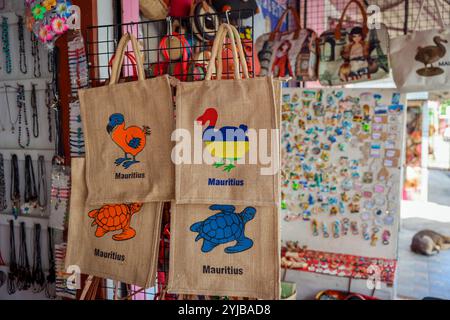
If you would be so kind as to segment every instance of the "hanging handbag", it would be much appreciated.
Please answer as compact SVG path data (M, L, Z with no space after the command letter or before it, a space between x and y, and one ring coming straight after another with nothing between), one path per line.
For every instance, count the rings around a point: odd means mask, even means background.
M258 38L255 45L261 67L260 76L272 75L275 77L292 77L299 81L313 81L317 80L317 35L312 29L302 29L299 15L293 7L288 7L280 18L277 25L272 33L268 33L263 35ZM284 33L280 32L283 23L289 12L291 12L295 22L295 30Z
M85 164L85 158L73 158L72 163L72 193L71 197L68 236L68 244L65 262L66 268L72 265L79 266L81 273L119 281L129 284L134 284L146 288L154 284L157 269L157 262L163 204L158 202L150 203L115 203L91 206L86 203L87 194Z
M191 21L190 23L193 34L201 41L205 42L213 40L215 36L217 30L220 23L219 17L217 13L212 6L211 6L205 1L202 0L197 3L192 5L191 12L190 11Z
M168 14L169 10L168 6L170 1L168 0L139 0L139 6L140 10L144 17L149 19L152 20L157 20L164 19Z
M176 203L223 203L265 205L272 205L278 201L279 193L276 171L279 166L277 152L273 151L277 146L277 140L274 136L275 130L279 128L275 99L275 86L271 77L249 78L245 56L238 34L229 32L233 52L234 80L222 80L222 43L219 34L214 43L206 80L201 82L183 82L177 85L177 128L182 132L189 132L194 138L194 123L200 125L195 130L203 131L203 144L199 154L202 159L197 159L197 155L188 163L182 159L176 159ZM261 159L255 159L255 150L251 149L266 142L257 143L255 139L251 140L248 134L256 131L267 140L267 151L271 156L264 166ZM217 57L217 80L211 80L213 67ZM181 143L174 148L175 155L179 154L179 148L183 148L186 143ZM227 35L228 24L224 24L219 27ZM242 80L239 71L239 61L244 75ZM191 151L184 150L183 155L191 154ZM234 133L235 137L227 136ZM232 31L237 31L233 26ZM236 43L239 50L235 49Z
M172 143L170 138L174 128L174 119L171 88L167 75L146 80L142 58L136 38L129 34L125 34L119 43L113 65L109 85L79 91L81 112L86 146L86 181L88 192L88 204L101 205L108 203L166 201L174 198L174 167L171 159ZM131 40L137 63L139 81L117 84L127 44Z
M367 14L365 9L359 1L355 0L351 0L347 4L335 29L324 31L320 37L320 50L319 79L321 84L326 86L341 85L366 81L383 79L389 76L389 36L387 28L383 23L379 28L369 30L367 24ZM351 4L357 5L363 17L363 25L345 29L343 27L344 20L347 11Z
M417 26L426 2L427 1L423 0L417 17L414 26L412 33L394 38L391 45L391 57L394 80L399 90L406 91L419 91L448 90L450 86L450 26L445 24L437 1L433 0L436 8L438 19L441 29L437 29L417 31Z

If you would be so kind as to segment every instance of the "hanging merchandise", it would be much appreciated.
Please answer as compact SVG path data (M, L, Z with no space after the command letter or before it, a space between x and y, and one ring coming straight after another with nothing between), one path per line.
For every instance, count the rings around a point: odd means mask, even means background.
M137 40L133 35L125 34L120 40L114 61L109 85L97 88L81 90L79 92L86 148L86 182L88 190L87 203L101 205L108 203L166 201L174 198L174 168L171 158L173 144L170 139L174 126L174 118L171 88L168 75L146 80L141 52ZM137 63L139 81L118 84L119 77L127 44L131 40Z
M51 184L51 204L50 211L49 226L55 229L61 230L63 231L67 225L67 221L68 207L70 196L70 167L64 165L60 158L55 158L52 163Z
M31 84L32 88L31 95L31 101L32 121L32 125L33 137L38 139L39 135L39 126L38 111L38 107L37 103L38 99L37 100L36 84Z
M47 109L47 119L49 128L48 135L48 140L49 142L53 142L53 109L55 102L55 98L54 94L53 83L52 82L48 82L46 83L45 96L45 102Z
M25 222L20 222L20 234L19 259L17 268L18 270L17 277L16 281L17 289L21 291L25 291L29 289L32 285L32 281L31 270L28 255L25 226Z
M27 112L27 108L25 94L25 88L23 84L18 84L17 91L17 96L18 120L18 145L24 149L30 146L30 132L28 122ZM26 137L26 141L24 145L23 141L23 131L25 131Z
M176 205L172 203L170 256L168 293L197 294L213 296L233 296L266 299L279 299L280 261L278 230L278 212L275 207L264 207L238 206L218 204L210 205Z
M40 78L42 74L41 71L40 54L39 43L37 37L32 33L30 33L31 49L31 51L33 59L33 74L35 78Z
M7 281L7 277L8 277L6 273L2 270L0 270L0 289ZM6 264L3 259L1 252L1 249L0 252L0 267L4 267Z
M7 291L9 295L11 295L15 293L17 289L16 283L18 278L18 267L16 257L15 233L14 221L10 219L9 223L10 239L10 251L9 270L7 282Z
M69 279L70 275L66 271L65 263L67 247L67 243L63 243L55 245L55 271L56 275L55 284L55 292L56 296L68 299L76 299L77 290L69 287L66 285L71 282Z
M18 216L20 211L21 206L20 203L21 202L20 187L19 173L18 160L17 155L13 154L11 156L11 160L10 165L11 163L10 171L11 175L10 176L10 196L12 212L13 216L17 219Z
M4 161L3 154L0 154L0 212L2 212L7 209L6 194L6 184L4 166Z
M54 230L48 226L47 230L48 238L47 242L48 246L48 267L49 265L48 274L46 278L45 294L47 298L52 299L56 298L56 290L55 286L56 278L56 273L55 258L54 251L55 247L54 240Z
M72 188L69 223L68 242L66 260L66 267L73 265L79 266L83 273L136 285L146 288L154 284L156 273L158 249L163 206L162 202L142 203L116 203L90 206L86 204L87 190L85 180L85 158L73 158L72 163Z
M236 20L241 19L245 19L249 18L258 12L258 6L256 0L212 0L212 5L217 12L223 13L227 11L231 11L229 15L231 19Z
M318 58L317 35L312 29L302 29L300 19L296 9L292 7L288 7L280 18L273 32L262 35L257 40L255 45L261 67L260 76L272 75L275 77L292 77L299 81L317 81ZM289 12L292 13L295 23L295 30L288 32L281 32L280 30Z
M401 192L403 136L403 126L405 122L405 97L393 90L375 89L330 89L321 90L307 89L284 89L282 111L282 216L283 241L295 241L309 249L304 253L295 254L296 250L287 246L286 264L288 268L342 276L351 276L352 272L357 272L357 265L348 265L348 261L366 261L369 266L372 260L382 256L389 262L384 279L391 283L393 279L397 256L397 245ZM327 260L335 262L334 266L321 262L318 258L324 251L334 255Z
M191 137L202 135L205 151L199 141L186 144L195 151L185 150L186 143L175 146L176 164L176 199L178 204L197 203L221 203L263 205L271 206L278 201L278 184L275 180L279 161L276 151L278 147L275 131L278 127L273 80L269 77L250 79L241 42L236 29L231 25L230 37L233 51L234 75L235 80L212 80L212 67L218 57L217 79L222 79L221 57L222 41L226 36L229 25L222 24L220 28L221 35L216 37L205 82L180 82L177 87L177 128L184 132L189 132ZM265 155L271 154L263 166L262 159L257 159L256 145L264 149ZM239 49L239 57L245 79L240 78L236 42ZM261 140L259 144L254 139L259 134ZM191 160L191 153L195 156Z
M186 14L186 16L190 15L191 19L190 23L193 34L201 41L205 42L209 41L214 40L215 35L220 23L219 17L213 7L211 7L205 0L201 0L196 3L192 5L190 13Z
M8 114L8 118L11 128L11 134L13 134L15 133L15 129L17 125L19 118L19 116L20 112L17 112L16 118L13 122L12 115L9 101L8 92L8 88L12 88L10 86L6 85L4 87L5 97Z
M441 8L436 0L433 0L436 10L440 29L417 31L417 27L427 0L422 0L420 9L414 24L413 32L409 34L397 37L392 40L391 51L393 74L396 85L400 90L410 92L434 90L449 90L450 74L450 25L446 25L442 17Z
M45 166L45 161L44 156L40 156L38 157L37 168L37 204L42 213L44 213L47 209L48 200L47 185L47 178Z
M278 215L276 189L280 176L275 172L262 177L259 166L236 163L236 151L242 158L251 148L246 132L248 128L265 129L278 129L277 118L280 93L281 83L270 78L250 79L238 31L230 24L222 24L219 28L213 47L206 78L204 82L180 83L177 87L177 126L193 136L199 134L206 143L206 150L216 158L215 165L205 165L177 164L177 198L181 204L172 203L169 276L168 292L182 294L198 294L214 296L234 296L267 299L278 299L280 292L280 255L278 243ZM221 55L223 42L228 36L231 40L235 80L222 80ZM219 130L215 129L219 111L227 123L245 122L238 127L225 126ZM231 143L223 140L222 130L242 131ZM202 136L200 128L195 129L200 133L192 134L194 121L201 122L206 128ZM217 80L211 81L212 67L218 57ZM240 79L238 61L240 60L245 79ZM278 154L278 145L270 143L274 154ZM203 155L203 147L193 153ZM251 107L258 106L258 113Z
M189 16L189 14L191 7L191 6L195 5L193 4L195 0L170 0L170 5L169 16L174 17L184 17Z
M25 46L24 27L24 20L23 16L18 15L18 21L17 25L18 29L19 51L19 64L20 70L23 74L27 74L28 70L27 65L26 48Z
M43 43L47 44L48 48L53 48L55 41L62 35L66 33L70 29L74 30L79 29L80 23L79 19L80 15L80 8L74 5L68 0L46 0L42 1L36 0L26 1L26 12L27 26L32 33Z
M33 264L31 274L31 280L33 292L36 293L42 292L46 286L46 282L45 275L43 271L41 252L41 224L34 224L34 236L33 259Z
M84 40L80 31L75 31L71 33L72 39L68 43L68 55L70 76L71 86L71 96L77 98L78 96L78 90L80 89L87 88L89 84L88 70L86 53L85 48Z
M32 159L30 155L25 155L25 166L24 170L25 176L24 202L24 203L21 207L21 212L24 214L30 214L33 209L37 207L38 201L37 189Z
M145 18L152 20L158 20L166 18L168 14L169 10L169 8L168 8L170 0L139 0L139 7L141 12Z
M335 29L324 31L320 37L320 50L319 79L321 84L325 86L341 85L372 80L377 80L389 77L389 36L387 28L383 23L379 28L368 29L368 20L366 11L362 4L356 0L351 0L347 4ZM346 13L351 4L357 5L363 17L363 22L362 26L356 26L345 29L343 25Z
M2 21L1 25L2 33L2 46L4 57L5 70L7 74L11 74L12 70L12 64L10 47L9 30L9 25L8 18L3 16L2 17Z

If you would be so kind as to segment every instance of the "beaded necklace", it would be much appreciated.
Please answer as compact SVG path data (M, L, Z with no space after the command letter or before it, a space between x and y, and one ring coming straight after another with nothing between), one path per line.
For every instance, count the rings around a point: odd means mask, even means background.
M30 266L26 241L26 237L25 222L20 222L20 233L19 260L18 265L17 288L20 290L28 290L31 286L32 282Z
M2 35L3 51L5 58L5 69L6 73L10 74L12 71L12 65L10 49L9 34L9 29L8 18L6 17L2 17L2 25L1 23Z
M10 296L16 292L16 282L17 274L18 268L17 270L16 253L14 227L14 222L15 221L11 220L9 221L10 227L10 253L9 270L7 284L7 291Z
M25 47L24 30L24 21L23 16L18 15L18 30L19 50L19 62L20 70L23 74L27 74L27 63Z
M11 172L10 197L12 209L12 212L15 218L17 218L19 213L20 207L20 186L19 175L18 160L17 155L13 154L11 157Z
M30 155L25 155L25 177L24 204L22 207L22 212L25 214L29 214L33 208L37 208L38 199L36 185L34 170L32 159Z
M55 286L56 276L56 268L55 264L54 245L55 247L54 240L53 229L49 226L47 230L48 232L48 263L49 267L48 274L46 278L46 284L45 293L47 298L54 299L56 298Z
M18 86L17 93L17 105L19 109L18 118L18 123L19 127L18 132L18 144L21 148L25 148L29 146L30 142L30 134L28 125L28 121L26 107L25 94L25 90L24 86L19 84ZM24 120L25 129L26 137L26 143L24 146L22 143L22 117Z
M0 211L2 211L6 209L7 208L6 197L6 187L4 171L4 163L3 156L4 155L0 154Z
M35 78L40 78L41 76L40 56L38 39L32 31L31 34L31 45L32 43L31 50L34 62L34 68L33 72Z
M18 112L15 121L13 121L11 116L11 112L8 95L8 90L7 92L8 86L5 85L4 89L5 91L5 95L7 106L8 113L10 125L11 125L11 131L13 135L15 132L15 127L18 121L19 115L19 113Z
M39 127L38 114L37 97L36 88L36 84L32 84L31 100L32 120L32 126L33 136L36 138L40 137L39 136Z
M45 101L47 108L47 117L49 129L48 134L48 138L49 142L53 142L53 120L52 122L53 117L54 97L53 93L54 91L51 83L47 82L46 85L46 89L45 94L46 96Z
M31 274L32 284L34 293L42 292L45 288L45 275L43 271L42 263L41 250L41 224L35 224L34 229L34 239L33 262L33 266Z
M38 161L37 173L38 177L38 187L37 191L38 205L42 213L46 210L48 201L47 184L45 165L45 161L44 156L39 156Z

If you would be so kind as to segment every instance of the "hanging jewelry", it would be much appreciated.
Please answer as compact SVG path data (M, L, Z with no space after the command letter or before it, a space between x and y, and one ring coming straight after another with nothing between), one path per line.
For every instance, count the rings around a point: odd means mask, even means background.
M11 180L10 191L10 197L12 209L12 212L15 218L17 219L19 213L20 207L20 197L21 199L20 192L19 175L18 160L17 155L13 154L11 157L11 177L10 182Z
M16 291L17 267L16 254L15 237L14 233L15 231L14 226L14 222L15 221L11 220L9 221L10 227L10 253L9 270L7 284L7 290L9 295L13 295Z
M7 107L8 112L9 120L11 127L11 133L14 134L15 132L15 128L18 121L19 115L19 113L18 112L15 121L13 121L11 116L11 112L8 95L8 87L6 84L4 88L5 92L5 95Z
M48 52L48 56L47 63L48 71L49 73L53 73L54 71L54 52L53 50L49 50Z
M32 54L34 62L33 73L35 78L40 78L41 76L40 56L38 39L35 34L31 31L31 42Z
M36 184L32 159L30 155L25 155L25 182L24 199L24 203L22 207L22 214L29 214L33 208L36 208L38 203L38 199L36 187Z
M38 138L39 136L39 127L38 110L37 101L36 84L32 84L31 99L32 120L32 129L34 138Z
M45 293L47 298L51 299L55 299L56 297L55 287L56 275L56 271L54 251L54 245L55 247L54 240L53 229L50 227L47 228L48 236L48 261L49 269L48 274L46 278L46 284Z
M46 97L47 115L48 124L49 128L48 137L49 142L53 142L53 123L52 119L54 103L53 89L51 83L47 82L46 84L46 88L45 93Z
M19 62L20 70L23 74L27 74L28 70L27 69L27 61L25 48L24 27L24 21L23 16L18 15L18 30L19 50Z
M45 161L44 156L39 156L38 161L37 173L38 179L37 193L38 205L42 213L46 210L48 201L47 184L45 165Z
M4 172L4 161L3 156L4 155L0 154L0 211L2 211L6 209L7 208L6 197L6 188Z
M2 25L1 23L2 35L3 51L5 58L5 69L6 73L10 74L12 71L12 63L10 50L9 33L9 29L8 18L6 17L2 17Z
M46 280L42 265L41 248L41 224L34 224L34 237L33 260L33 265L31 275L32 282L33 292L36 293L42 292L45 288L45 282Z
M21 148L25 148L29 146L30 142L30 134L28 125L28 121L26 109L25 92L24 86L19 84L18 86L17 93L17 107L19 108L18 117L18 123L19 127L18 132L18 144ZM26 143L24 146L22 143L22 117L24 120L26 139Z
M26 241L26 237L25 222L20 222L20 236L19 259L18 267L17 288L20 290L27 290L30 288L32 280L31 275L30 265L28 255L27 245Z

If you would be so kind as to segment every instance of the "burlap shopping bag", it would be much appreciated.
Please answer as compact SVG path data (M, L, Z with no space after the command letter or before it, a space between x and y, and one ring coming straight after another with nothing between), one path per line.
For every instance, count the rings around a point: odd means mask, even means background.
M122 203L91 206L86 204L87 189L85 182L85 159L75 157L72 161L72 193L71 193L66 267L74 265L79 267L81 273L119 281L130 284L134 284L146 288L154 284L156 272L163 204L155 202L149 203Z
M276 114L274 91L274 83L272 77L249 78L245 57L237 31L233 26L222 24L219 28L213 47L206 80L201 82L181 83L177 84L177 132L174 152L176 164L176 199L178 204L197 203L222 203L264 205L274 205L279 191L276 173L279 167L278 139L277 130L279 126ZM235 79L221 80L222 72L221 49L224 39L228 36L232 45ZM212 70L217 57L217 80L212 80ZM240 77L238 60L244 75L244 80Z
M168 291L172 293L209 295L210 296L232 296L265 299L278 299L280 294L280 243L278 233L278 210L275 206L269 207L238 206L218 204L210 205L177 205L173 202L171 220L171 235Z
M164 201L174 199L174 167L170 157L173 145L170 138L174 128L174 114L171 89L168 75L146 80L139 46L134 36L127 34L120 40L113 64L109 86L83 90L79 92L86 147L86 182L88 190L88 203L97 205L106 203ZM117 84L127 43L131 38L138 69L138 81Z

